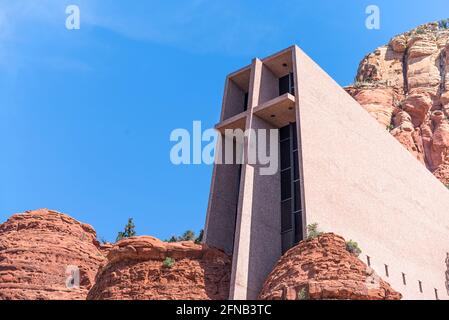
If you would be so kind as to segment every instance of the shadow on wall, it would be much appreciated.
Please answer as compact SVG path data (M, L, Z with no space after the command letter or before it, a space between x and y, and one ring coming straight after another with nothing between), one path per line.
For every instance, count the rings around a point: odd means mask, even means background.
M446 272L446 289L449 296L449 253L447 253L446 261L445 261L447 269Z

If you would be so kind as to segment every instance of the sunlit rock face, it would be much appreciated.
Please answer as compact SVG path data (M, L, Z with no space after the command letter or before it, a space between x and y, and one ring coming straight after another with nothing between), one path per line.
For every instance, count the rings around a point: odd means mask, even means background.
M357 257L346 249L346 242L342 237L329 233L314 239L303 241L295 247L288 251L279 261L267 279L260 294L260 299L265 300L373 300L400 300L403 296L394 290L390 285L375 274L374 270L370 268Z
M448 119L449 111L449 29L438 23L430 23L395 37L388 44L377 49L362 60L357 73L355 85L345 88L349 93L416 158L421 162L439 179L445 184L449 184L449 123Z
M0 300L85 300L89 289L93 286L97 270L106 260L96 239L95 230L89 225L81 223L66 215L46 209L41 209L11 216L5 223L0 224ZM79 269L79 287L76 286L75 277L78 278L76 274L72 273Z
M95 300L226 300L229 296L229 292L231 269L231 257L220 251L209 247L191 242L167 243L150 236L142 236L122 240L111 247L107 257L108 262L98 273L94 287L89 292L88 299Z

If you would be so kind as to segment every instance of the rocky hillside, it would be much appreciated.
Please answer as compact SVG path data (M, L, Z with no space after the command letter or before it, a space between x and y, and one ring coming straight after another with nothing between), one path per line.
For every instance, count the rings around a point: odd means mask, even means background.
M191 242L166 243L152 237L143 236L126 239L119 242L112 247L107 256L108 262L98 273L95 286L89 292L88 299L97 300L197 300L224 300L228 298L231 272L231 258L221 251Z
M43 209L14 215L6 222L0 225L0 300L19 299L32 299L85 300L89 289L93 286L98 267L106 260L96 239L96 234L93 228L87 224L83 224L68 216L54 211ZM80 288L74 288L72 283L66 284L71 275L71 265L79 268Z
M449 111L449 34L448 23L444 21L424 25L406 33L394 37L389 44L381 47L365 57L360 64L354 85L347 88L348 92L421 162L438 178L445 184L449 184L449 123L448 119Z
M290 250L283 256L269 276L259 297L264 300L321 300L325 299L340 300L398 300L402 298L401 294L392 289L390 285L377 276L375 272L353 254L346 250L346 243L344 239L334 234L326 234L309 241L304 241Z
M96 234L91 226L83 224L64 214L44 209L16 215L0 226L0 299L28 300L35 299L52 300L56 299L125 300L146 300L150 299L173 300L226 300L229 295L231 268L231 257L218 250L189 242L168 243L146 236L128 238L108 246L100 246L96 240ZM261 295L263 299L291 299L299 296L299 292L305 288L309 299L399 299L400 295L392 290L388 284L379 279L380 287L368 288L370 279L378 279L360 260L346 251L344 239L330 234L311 241L304 241L285 255L269 277ZM68 266L77 266L80 271L80 288L67 287Z
M190 299L194 300L217 299L227 299L229 292L231 258L221 251L191 242L166 243L151 237L136 237L123 240L113 245L101 246L96 239L96 232L91 226L79 222L67 215L45 209L13 215L6 223L0 225L0 300L79 300L92 299L96 300L121 299ZM79 289L67 282L71 277L71 266L79 268L80 286Z

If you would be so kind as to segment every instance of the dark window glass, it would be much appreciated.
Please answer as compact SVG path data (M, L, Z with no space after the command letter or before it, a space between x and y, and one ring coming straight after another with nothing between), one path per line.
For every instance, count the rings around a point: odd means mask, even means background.
M283 95L284 94L289 93L293 95L295 94L294 77L293 73L290 73L290 74L280 78L279 81L279 95Z
M293 124L292 127L293 128L292 132L293 138L292 136L293 142L293 150L298 150L298 144L297 133L296 124Z
M289 250L293 245L294 244L293 239L293 233L291 232L287 232L289 233L282 234L282 252L283 254Z
M294 75L292 72L289 76L290 83L288 84L290 85L289 92L293 95L295 95L295 88Z
M244 100L244 111L247 111L248 107L249 95L249 93L245 93Z
M299 164L298 166L299 161L298 157L299 157L298 151L295 151L293 154L293 164L294 176L294 180L298 180L299 178Z
M280 145L281 175L281 214L282 242L282 248L284 252L303 239L302 211L301 190L301 186L299 172L299 155L296 136L296 122L279 130L281 139Z
M291 175L290 170L288 170L286 171L281 173L281 200L285 200L291 198Z
M302 211L297 211L299 212L295 212L295 243L297 243L303 240L304 236L303 235L302 216Z
M290 140L286 140L281 142L281 170L283 170L288 168L291 166L290 155Z
M280 140L282 141L286 139L289 139L290 137L290 130L289 126L285 126L287 127L284 127L278 130L280 131L279 135L280 133Z
M282 95L290 92L290 76L288 75L279 79L279 93L280 97Z
M301 206L301 202L300 185L300 181L296 181L294 184L294 210L297 211L302 209Z
M292 212L292 200L288 200L281 203L281 232L284 232L292 229L293 227L291 211Z

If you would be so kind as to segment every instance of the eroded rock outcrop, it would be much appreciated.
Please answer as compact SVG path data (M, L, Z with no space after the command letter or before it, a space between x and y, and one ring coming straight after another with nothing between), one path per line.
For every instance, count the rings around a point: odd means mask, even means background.
M439 179L445 184L449 184L449 85L449 30L445 23L430 23L393 38L388 45L379 48L364 58L360 64L356 78L356 83L346 89L364 108L384 126L420 161Z
M107 257L108 262L98 273L95 286L89 292L88 299L97 300L116 300L120 299L131 300L176 300L180 299L189 300L222 300L228 298L231 267L231 258L221 251L191 242L167 243L152 237L143 236L125 239L115 244L110 250Z
M14 215L5 223L0 225L0 300L9 299L21 300L42 299L48 300L53 299L85 299L88 291L93 284L99 266L106 261L101 252L94 229L89 225L83 224L68 216L51 210L43 209ZM80 288L73 288L73 283L66 284L74 267L78 268L80 277Z
M312 240L302 242L297 246L288 251L280 260L266 281L260 295L261 300L299 300L304 299L319 300L323 299L352 300L398 300L402 298L401 294L392 289L390 285L378 277L373 270L354 255L346 250L346 243L344 239L334 234L325 234Z

